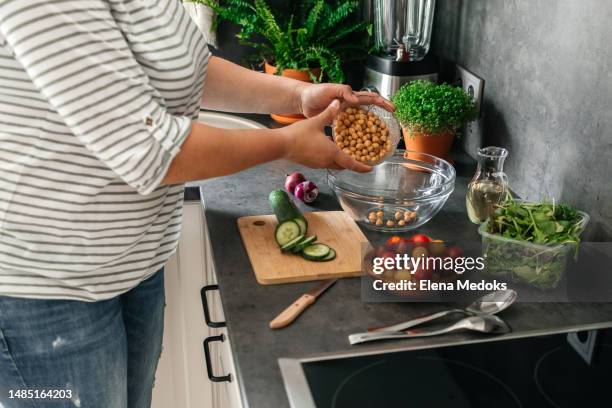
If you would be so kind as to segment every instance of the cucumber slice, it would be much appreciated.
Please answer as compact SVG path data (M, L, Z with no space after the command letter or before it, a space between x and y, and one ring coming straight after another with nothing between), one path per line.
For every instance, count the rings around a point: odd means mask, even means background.
M316 234L313 236L307 237L303 239L300 243L294 247L293 246L292 252L294 253L298 253L302 251L305 247L315 242L317 238Z
M298 217L300 218L296 218L292 221L294 221L300 226L301 234L304 235L307 233L307 229L308 225L306 220L302 217Z
M294 248L294 247L302 242L304 238L304 235L301 235L296 238L290 241L281 247L281 251L285 252L290 250Z
M324 244L316 243L318 244L313 244L306 247L302 250L302 255L305 259L318 261L328 256L332 248Z
M336 252L334 249L330 248L330 251L328 255L324 258L320 259L321 262L325 262L330 261L336 258Z
M296 222L292 220L288 220L278 224L275 230L275 239L277 243L281 247L300 236L300 227Z

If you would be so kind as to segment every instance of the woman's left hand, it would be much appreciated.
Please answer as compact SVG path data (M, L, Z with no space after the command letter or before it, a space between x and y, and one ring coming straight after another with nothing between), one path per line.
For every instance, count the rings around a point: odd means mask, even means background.
M395 111L395 106L388 100L376 93L367 91L357 92L353 91L351 87L347 85L326 83L320 84L310 84L300 87L297 94L298 102L302 114L307 117L312 117L317 115L327 108L334 99L341 100L341 110L350 105L377 105L390 112Z

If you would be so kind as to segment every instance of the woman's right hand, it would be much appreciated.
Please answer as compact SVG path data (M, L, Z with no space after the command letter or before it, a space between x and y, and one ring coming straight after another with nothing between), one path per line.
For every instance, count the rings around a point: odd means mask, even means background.
M336 145L324 132L324 127L332 123L340 110L340 102L336 99L321 113L311 118L300 121L279 130L286 138L287 146L284 158L299 164L312 168L347 169L358 172L369 172L373 168L355 160Z

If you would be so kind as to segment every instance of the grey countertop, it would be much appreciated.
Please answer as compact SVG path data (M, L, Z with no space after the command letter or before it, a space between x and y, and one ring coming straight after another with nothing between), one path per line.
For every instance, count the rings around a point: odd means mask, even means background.
M257 284L236 225L237 217L270 213L266 197L271 190L282 187L285 174L291 171L301 171L320 186L321 193L315 207L302 206L302 210L338 210L339 206L327 186L324 171L305 169L286 162L275 162L256 167L238 174L201 182L200 190L205 206L205 214L209 230L222 302L243 397L250 408L280 408L289 406L277 360L281 358L299 358L352 353L356 351L367 353L381 353L395 351L418 344L430 344L478 339L477 335L455 334L436 339L392 341L349 346L346 335L373 326L393 323L426 313L447 308L447 304L425 303L366 303L361 301L360 278L342 279L289 327L275 331L268 328L269 321L304 292L313 286L313 282L267 286ZM595 328L612 327L612 304L518 303L501 315L513 327L513 336L532 335L548 331L560 332ZM440 213L417 231L435 236L443 235L458 241L478 239L476 228L467 220L464 201L467 184L474 170L474 163L460 154L456 164L458 175L455 190ZM389 236L365 230L368 240L375 244L383 241ZM253 117L267 123L266 117Z

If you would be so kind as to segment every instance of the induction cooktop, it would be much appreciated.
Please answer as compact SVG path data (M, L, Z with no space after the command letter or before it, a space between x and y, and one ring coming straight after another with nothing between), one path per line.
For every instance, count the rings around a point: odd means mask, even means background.
M398 352L388 354L313 361L280 360L292 407L297 408L448 408L583 407L597 407L612 406L612 396L608 388L612 385L612 331L599 331L594 356L589 364L568 342L566 334L495 341ZM288 377L298 378L293 385L289 384Z

